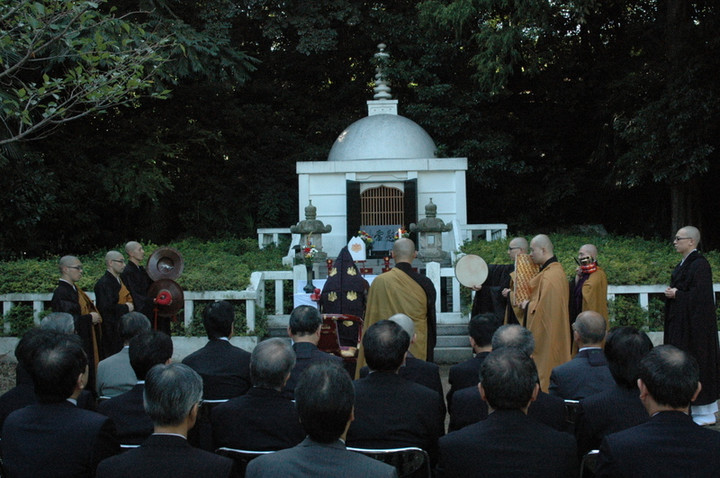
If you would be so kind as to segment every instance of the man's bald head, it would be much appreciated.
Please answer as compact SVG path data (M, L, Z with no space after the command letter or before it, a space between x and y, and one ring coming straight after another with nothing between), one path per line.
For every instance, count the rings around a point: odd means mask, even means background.
M606 322L602 315L594 311L585 311L578 315L573 325L573 329L577 334L583 346L599 346L605 338L606 332Z
M415 245L411 239L407 238L400 238L394 242L392 253L395 263L404 262L411 263L414 259L416 254Z
M591 257L597 261L598 253L596 246L592 244L586 244L581 246L578 253L578 258L580 259L584 257Z
M696 227L692 226L685 226L679 231L684 231L685 236L693 239L695 243L696 247L700 242L701 237L700 232Z
M538 234L530 241L530 253L533 260L536 264L544 264L549 259L554 256L554 248L549 236L542 234Z
M61 273L63 267L71 267L75 265L75 264L79 262L79 259L75 256L67 255L60 258L59 263L58 263Z
M105 261L106 265L110 265L111 262L115 260L122 260L124 259L121 253L117 251L113 250L106 252Z
M415 330L413 320L405 314L399 313L392 316L387 319L394 322L399 325L407 332L411 339L411 343L415 340Z
M137 247L141 245L136 241L130 241L126 243L125 248L126 253L130 253L137 248Z
M511 260L515 261L517 254L526 254L528 250L528 244L527 240L523 237L514 237L510 242L508 246L508 254Z

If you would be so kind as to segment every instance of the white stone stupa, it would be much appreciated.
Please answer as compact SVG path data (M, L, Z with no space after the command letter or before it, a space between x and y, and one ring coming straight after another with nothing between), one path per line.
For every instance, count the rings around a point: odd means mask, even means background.
M467 214L465 173L467 169L467 158L437 158L435 143L428 133L415 122L398 114L398 100L392 99L390 87L383 75L382 67L388 59L384 44L380 44L376 58L378 63L374 99L367 102L369 115L353 123L340 133L329 153L327 161L297 162L299 205L299 217L303 217L303 208L312 201L317 209L317 219L332 226L332 232L323 235L324 250L330 258L337 256L340 250L361 229L376 238L372 249L374 257L383 257L392 244L392 237L424 217L423 207L431 199L437 206L437 216L447 223L467 224ZM453 244L452 240L445 240L444 244Z

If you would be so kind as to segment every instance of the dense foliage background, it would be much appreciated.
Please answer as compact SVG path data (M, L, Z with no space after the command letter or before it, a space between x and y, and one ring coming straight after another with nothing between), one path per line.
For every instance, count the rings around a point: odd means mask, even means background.
M720 200L715 187L719 180L720 86L716 74L720 66L719 3L707 0L582 0L549 2L538 0L315 1L213 0L186 2L171 0L46 1L0 0L0 115L4 123L0 131L0 257L11 258L90 253L136 238L163 245L192 235L203 240L230 237L253 237L256 227L282 227L297 223L296 161L323 161L340 131L366 114L365 101L371 98L376 44L386 43L392 60L386 69L402 114L422 125L437 142L439 156L468 157L469 223L508 223L512 231L553 232L578 224L599 224L615 235L669 238L681 224L692 223L702 229L708 246L720 245L720 224L715 219ZM97 86L112 73L115 58L127 61L137 80L92 90L87 102L59 112L57 103L74 87ZM33 44L28 32L53 32L68 25L67 16L50 15L60 5L89 9L91 22L70 25L67 40ZM8 12L19 4L33 28L23 30ZM42 122L51 111L58 121L20 138L16 134ZM134 56L130 50L144 51L155 44L152 56ZM19 59L27 60L11 75L6 68ZM73 112L88 113L69 121Z

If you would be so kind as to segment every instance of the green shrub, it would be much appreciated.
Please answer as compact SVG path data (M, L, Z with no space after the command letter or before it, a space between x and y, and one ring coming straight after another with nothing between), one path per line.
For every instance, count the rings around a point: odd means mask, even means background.
M612 236L592 236L549 234L554 246L555 254L569 277L574 276L576 265L574 260L581 245L589 243L595 244L599 252L598 262L607 274L609 284L624 285L668 284L670 280L670 274L681 258L674 250L670 241L648 240L636 237ZM468 243L463 246L463 252L480 255L488 264L497 263L508 263L507 247L511 237L504 240L488 242L482 240ZM705 254L713 269L713 282L720 282L720 251L710 251ZM529 241L532 236L524 235Z
M250 332L247 328L247 324L246 305L245 301L232 301L235 314L234 331L234 336L246 336L251 335L261 337L267 334L267 316L264 310L260 309L255 311L255 330ZM181 311L178 315L180 320L176 323L171 323L171 331L173 335L190 337L197 336L206 336L206 332L203 325L203 313L208 304L213 301L194 301L194 307L193 316L191 322L187 328L184 327L183 316Z
M34 319L34 312L32 306L25 304L20 304L13 307L8 313L4 314L4 323L10 323L10 330L8 336L21 337L26 332L35 326Z
M610 327L621 326L632 326L643 331L662 331L664 326L664 301L656 297L650 299L647 310L642 308L639 304L637 296L617 296L614 300L609 301Z

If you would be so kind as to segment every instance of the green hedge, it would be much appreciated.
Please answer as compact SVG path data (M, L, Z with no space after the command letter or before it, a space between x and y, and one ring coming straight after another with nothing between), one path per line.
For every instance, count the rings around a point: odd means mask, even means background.
M166 245L179 250L184 259L184 272L177 281L185 290L195 291L210 290L243 290L248 286L251 272L257 270L281 270L283 252L277 247L268 247L262 250L258 249L256 239L233 239L211 242L207 242L194 239L187 239ZM19 293L52 292L56 286L58 278L57 263L59 256L43 260L0 261L0 293ZM105 272L104 258L106 251L99 251L94 254L79 256L84 265L84 274L78 285L85 290L92 290L96 282ZM144 244L146 259L160 246L153 244ZM123 246L119 245L114 248L124 253Z
M569 278L574 276L576 267L575 258L580 247L588 242L597 246L599 255L598 262L607 274L609 285L638 285L669 284L671 272L682 257L675 252L671 242L618 236L590 236L550 234L550 238L554 245L554 251ZM465 244L463 252L480 255L488 263L508 263L507 248L510 238L505 240L489 242L477 241ZM720 282L720 251L707 251L703 253L713 267L713 282ZM528 242L533 236L526 235Z

